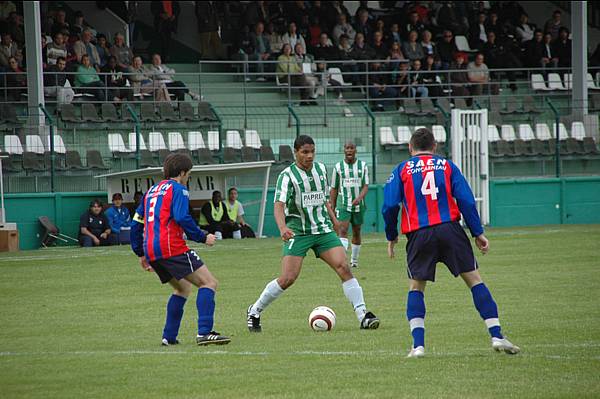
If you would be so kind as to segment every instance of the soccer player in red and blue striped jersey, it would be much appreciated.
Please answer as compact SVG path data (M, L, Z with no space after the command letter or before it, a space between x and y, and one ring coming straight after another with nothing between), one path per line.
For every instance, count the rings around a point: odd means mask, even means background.
M413 345L408 357L424 357L424 326L425 310L424 293L426 282L435 280L435 269L438 262L444 263L455 277L460 275L472 292L474 304L485 323L492 338L492 348L514 355L521 350L502 335L498 315L497 305L480 276L477 263L469 240L459 222L462 214L478 248L485 254L489 249L489 243L483 230L473 194L466 180L456 165L435 153L437 147L433 134L423 127L414 133L409 143L411 158L396 167L388 179L384 191L384 203L382 211L388 243L388 255L394 258L394 247L398 240L398 215L401 210L401 232L407 236L407 263L409 282L409 290L407 302L407 314L413 338Z
M189 249L184 239L184 233L190 239L211 246L215 244L215 236L204 232L197 226L189 212L189 193L186 186L193 165L191 159L186 154L171 154L165 160L163 169L165 179L150 188L143 198L134 215L131 231L131 245L134 252L139 256L142 268L156 273L162 283L168 283L175 289L168 302L166 321L163 332L162 345L167 346L179 343L177 338L186 300L195 284L198 289L196 303L198 314L198 334L196 339L197 345L220 344L230 343L230 338L213 331L215 303L214 297L217 285L217 281L194 250Z

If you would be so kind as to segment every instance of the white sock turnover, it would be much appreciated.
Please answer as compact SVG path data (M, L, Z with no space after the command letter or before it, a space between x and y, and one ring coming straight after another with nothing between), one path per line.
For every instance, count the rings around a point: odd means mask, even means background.
M345 250L347 250L349 245L349 242L347 238L340 238L340 240Z
M366 306L364 301L363 292L356 278L353 278L343 283L343 290L345 295L352 305L358 320L362 321L367 311Z

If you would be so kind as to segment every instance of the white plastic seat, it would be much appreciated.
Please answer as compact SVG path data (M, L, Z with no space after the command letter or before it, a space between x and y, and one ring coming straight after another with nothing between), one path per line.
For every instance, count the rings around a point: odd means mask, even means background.
M168 132L168 149L171 151L175 151L183 149L186 149L185 144L182 136L181 133L177 132Z
M432 128L432 132L437 143L442 143L446 142L446 136L447 138L445 127L441 125L433 125Z
M130 149L132 152L136 151L136 143L137 145L136 138L136 134L135 132L131 132L130 134L129 132L129 141L128 139ZM147 150L146 144L143 136L140 133L140 140L139 144L140 150Z
M548 85L549 89L553 90L566 91L567 89L563 84L563 83L558 73L549 73L548 76Z
M4 148L7 153L11 155L22 155L24 151L19 136L15 135L6 135L4 139Z
M546 86L543 75L539 74L532 74L531 77L531 86L533 90L538 91L550 91L554 90Z
M242 142L239 132L236 130L228 130L226 133L226 147L230 147L236 149L241 149L243 145Z
M574 121L576 122L572 122L571 129L571 137L578 140L583 140L586 136L585 126L582 122Z
M288 85L288 83L280 81L279 76L280 75L276 74L276 85L280 87L287 87Z
M191 131L189 132L188 133L188 148L190 151L194 151L198 149L205 148L206 148L206 146L201 132L199 131Z
M530 140L535 139L535 136L532 127L528 124L519 124L519 138L526 141Z
M426 129L426 126L425 126L419 125L421 126L414 126L413 133L417 131L419 129Z
M410 128L407 126L398 126L397 128L397 132L398 142L401 144L408 144L412 135Z
M62 154L66 154L66 147L62 138L60 135L55 134L54 137L53 143L54 145L54 149L55 153ZM50 137L48 134L46 143L48 151L50 151Z
M471 140L477 142L481 141L481 129L477 126L473 125L469 125L468 127L467 125L467 138Z
M113 153L125 153L132 152L132 150L128 149L125 145L124 141L120 133L113 133L108 135L108 140L109 150Z
M344 81L342 73L340 69L338 68L329 68L328 71L331 80L334 80L339 83L343 86L350 86L353 84L352 83Z
M257 131L255 130L245 130L245 145L254 149L260 149L261 147L261 141Z
M516 140L516 136L513 125L502 125L501 128L501 135L503 140L508 141L512 141Z
M465 52L475 52L478 50L472 50L469 45L468 41L466 37L461 35L457 35L456 37L455 35L455 43L458 50L458 51Z
M559 136L561 141L562 140L568 138L569 136L568 132L564 123L559 123L559 128L558 126L559 132ZM552 132L554 138L556 135L556 123L553 123L552 128Z
M41 137L38 135L27 135L26 138L26 151L31 152L39 154L44 154L45 150Z
M380 127L380 143L382 146L389 145L396 145L400 144L395 138L391 127Z
M597 86L595 82L591 73L587 73L587 88L591 90L600 90L600 87Z
M208 149L212 151L218 151L219 149L219 132L217 131L208 131Z
M500 133L499 135L498 129L496 125L488 125L488 141L491 142L496 142L501 140Z
M148 143L149 149L151 152L155 152L160 150L167 149L162 133L158 132L150 132L148 136Z
M564 85L567 90L572 90L572 74L570 73L565 73L563 76ZM591 75L590 76L591 78Z
M536 135L537 139L542 140L549 140L553 137L547 124L545 123L538 123L534 126L536 126Z

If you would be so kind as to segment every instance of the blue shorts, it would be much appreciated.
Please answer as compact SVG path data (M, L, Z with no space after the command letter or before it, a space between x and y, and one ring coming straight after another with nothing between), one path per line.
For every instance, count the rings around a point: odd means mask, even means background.
M455 277L462 273L476 270L478 266L468 237L459 222L449 222L421 229L407 234L408 241L406 246L408 274L409 279L435 281L436 266L438 262L444 263Z
M150 263L161 282L164 284L168 282L172 279L181 280L204 265L203 262L193 249L186 252L186 253L165 259L161 259L150 262Z

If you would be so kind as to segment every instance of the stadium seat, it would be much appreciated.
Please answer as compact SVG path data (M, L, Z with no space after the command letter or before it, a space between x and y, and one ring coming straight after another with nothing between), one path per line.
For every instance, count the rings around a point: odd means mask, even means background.
M0 104L0 121L8 122L10 124L20 124L20 122L17 115L16 108L11 104Z
M87 150L86 155L88 168L94 169L107 170L110 168L105 165L101 153L97 150Z
M132 152L135 152L137 143L136 138L137 136L135 132L131 132L128 137L129 147ZM140 140L139 144L140 150L147 150L147 149L143 135L140 132Z
M419 107L414 98L408 98L403 100L404 108L404 113L407 115L420 115L421 113L420 107Z
M445 127L441 125L433 125L432 128L432 132L434 136L436 141L438 144L447 142L446 141L446 136L447 138Z
M525 141L521 139L517 139L513 141L514 154L518 156L521 156L532 155L531 148L531 147L528 142Z
M3 158L2 161L2 171L5 173L17 173L22 171L22 167L21 156L11 155L9 155L8 158Z
M504 111L504 106L502 102L501 97L496 95L491 95L489 98L489 110L492 112L500 112Z
M129 111L129 110L126 103L121 104L121 120L127 122L132 122L135 120ZM135 106L133 104L129 106L133 109L134 112L136 112ZM136 114L138 117L140 116Z
M199 102L198 105L198 119L202 121L218 121L209 103L207 102Z
M61 136L57 134L54 134L54 141L53 139L54 149L55 153L65 155L67 151L63 140ZM46 147L50 152L50 136L47 136Z
M61 154L55 154L54 170L58 171L62 171L66 170L64 157L61 156ZM51 153L49 152L45 152L44 155L44 166L46 170L50 170L52 166L51 157Z
M538 123L535 125L536 129L536 135L537 139L545 141L553 138L552 134L550 131L550 129L546 123Z
M168 149L171 151L176 151L181 150L186 148L182 135L178 132L168 132Z
M567 139L569 136L568 132L565 125L563 123L559 123L558 130L558 135L557 137L556 130L556 123L552 123L552 134L554 138L559 137L561 141Z
M220 142L219 131L208 131L207 136L208 134L208 149L211 151L218 151L220 147Z
M279 148L279 162L282 163L290 163L294 162L294 156L291 147L288 145L280 145Z
M257 150L251 147L245 146L241 148L241 162L255 162L258 160L257 157Z
M521 112L519 105L515 96L508 96L507 98L506 105L504 109L499 112L502 114L516 114Z
M159 110L160 118L164 121L179 121L180 119L175 112L173 108L170 103L166 102L160 102L159 105Z
M261 146L260 151L260 160L263 161L275 161L275 159L273 151L271 147L269 146Z
M22 155L24 151L19 136L15 135L6 135L4 138L4 146L5 152L11 155Z
M488 141L491 142L496 142L502 140L498 131L498 130L497 126L493 124L489 124L488 127Z
M196 151L198 159L200 165L207 165L214 164L215 162L211 152L208 148L198 148Z
M193 108L191 104L187 102L181 102L180 101L179 106L180 119L186 121L192 121L196 119Z
M455 98L454 100L454 104L456 109L469 109L464 98Z
M587 73L587 88L590 90L600 90L600 87L597 86L593 78L591 73Z
M421 101L421 115L436 115L436 110L431 99L427 98L422 98Z
M228 130L226 133L226 142L225 146L228 147L238 150L240 150L243 146L241 138L239 132L236 130Z
M549 88L546 84L544 78L542 74L531 74L531 88L535 91L551 91L554 89Z
M584 137L583 140L583 149L586 154L598 154L599 152L595 141L593 137Z
M586 136L585 126L582 122L574 121L573 121L571 125L571 137L577 140L581 140L582 142Z
M37 153L27 151L22 154L23 169L28 172L45 171L45 168L43 164L40 160L40 158Z
M474 50L470 48L468 41L466 37L461 35L457 35L456 37L455 35L455 44L459 52L475 53L479 50Z
M151 152L145 149L144 150L140 149L140 167L144 168L147 167L152 167L156 166L156 164L153 156Z
M585 154L584 148L583 147L582 142L576 139L570 137L565 140L564 145L564 149L565 153L570 154Z
M168 149L164 148L162 148L158 150L158 157L159 165L163 165L165 161L165 160L171 153Z
M524 96L523 99L523 112L527 114L536 113L541 113L544 112L540 110L537 106L533 97L531 96Z
M350 86L353 84L352 83L344 81L342 71L338 68L330 68L329 67L328 72L330 75L330 79L335 81L339 83L343 86Z
M549 73L548 76L548 87L550 90L567 91L567 88L564 86L559 74L557 73Z
M235 149L231 147L224 147L223 152L223 162L226 163L236 163L240 162L240 160L238 156L238 151Z
M438 107L448 114L450 114L452 109L450 102L448 99L443 97L438 99L437 102Z
M381 146L387 146L396 145L400 144L395 138L393 134L392 129L391 127L380 127L380 142Z
M66 152L66 168L69 169L81 170L85 170L87 169L82 163L80 155L78 151L70 150Z
M600 111L600 94L596 93L591 93L589 97L589 110L592 111Z
M144 122L151 122L158 121L158 118L156 114L154 104L152 103L142 103L141 106L140 116L140 120Z
M516 138L516 136L513 125L502 125L501 128L501 136L503 140L510 141L514 141Z
M86 103L85 103L81 105L81 117L82 121L87 122L102 122L102 120L98 115L97 111L94 104Z
M60 119L64 122L70 122L72 123L81 122L81 119L76 116L75 110L75 106L72 104L63 104L59 107L58 111L60 116Z
M488 113L488 123L497 126L501 126L502 124L502 120L503 120L499 112L493 111Z
M102 118L104 121L111 122L117 122L119 121L119 117L117 113L116 109L113 103L102 103L101 106L101 110Z
M514 155L514 151L508 142L508 141L502 139L498 131L498 127L491 123L488 127L488 139L490 150L490 156L495 157L509 156Z
M245 142L246 146L259 150L261 147L261 141L257 131L255 130L245 130Z
M206 148L202 134L200 131L191 131L189 132L188 133L188 148L190 151L194 151L201 148Z
M397 129L397 142L395 139L396 144L408 144L412 135L412 133L409 127L407 126L398 126Z
M572 90L572 74L570 73L565 73L563 76L564 85L567 90Z
M519 127L519 136L520 140L529 141L536 138L535 137L532 127L528 124L520 124Z
M108 141L109 149L113 154L113 155L130 153L133 151L127 148L122 137L120 133L112 133L108 135Z
M148 137L148 149L152 152L156 152L160 150L167 149L164 139L161 132L149 132Z
M38 135L27 135L26 138L26 145L25 147L26 151L34 153L41 155L44 154L45 150L41 137Z

